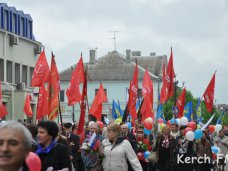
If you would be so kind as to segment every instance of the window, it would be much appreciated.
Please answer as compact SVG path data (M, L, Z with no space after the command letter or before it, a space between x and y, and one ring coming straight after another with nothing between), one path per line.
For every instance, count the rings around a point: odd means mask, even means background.
M6 10L5 9L4 16L4 28L5 30L9 30L9 12Z
M12 83L12 62L11 61L7 61L7 82Z
M20 26L20 34L21 36L25 36L25 29L24 25L25 23L25 19L21 17Z
M26 83L24 84L27 85L27 66L23 65L22 68L22 82Z
M34 68L32 67L30 67L29 80L29 85L31 85L32 77L34 70Z
M16 63L15 64L15 84L18 84L20 81L20 75L21 77L20 68L20 64Z
M0 59L0 80L3 81L4 81L4 60L2 59Z
M95 89L95 97L97 94L99 89ZM106 95L107 97L107 89L104 89Z
M12 22L12 31L13 33L17 33L17 15L13 13Z
M137 97L142 98L142 89L138 89L138 93L137 91L138 95L139 96ZM130 91L130 90L129 88L128 91L128 95Z
M64 94L65 96L64 91L64 90L60 90L60 102L64 102L65 100L64 96L65 98Z
M28 31L27 29L28 36L26 36L30 39L32 39L32 21L28 21Z

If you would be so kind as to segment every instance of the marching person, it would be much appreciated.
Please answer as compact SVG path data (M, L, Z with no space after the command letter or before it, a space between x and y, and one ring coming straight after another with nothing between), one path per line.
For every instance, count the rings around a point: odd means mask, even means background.
M68 122L64 124L65 132L66 139L71 151L70 157L74 166L74 169L75 167L77 171L78 169L78 164L77 160L78 161L80 157L80 153L78 153L78 151L80 147L80 140L78 135L73 134L72 129L72 123Z
M158 159L158 165L159 171L166 171L171 170L171 166L170 165L173 160L173 150L175 145L175 141L174 137L170 135L170 130L169 126L166 125L162 130L162 134L158 135L157 138L156 144L156 148Z
M176 153L177 157L181 157L182 161L185 161L185 158L188 157L193 157L194 153L194 146L193 141L188 141L185 136L185 128L187 128L187 126L181 126L180 129L180 136L177 137L176 142ZM189 171L193 171L193 163L185 163L179 162L177 167L179 171L184 171L182 170Z
M124 140L121 136L121 129L120 125L113 123L107 126L107 133L108 139L103 140L102 145L102 153L104 156L102 163L104 171L127 171L128 167L127 160L129 161L134 171L142 171L142 168L138 159L131 145L128 140Z
M14 121L7 121L0 125L0 171L28 171L28 167L25 163L25 160L29 153L32 147L32 140L33 142L32 136L28 129L25 126L18 122Z
M215 138L214 142L216 146L220 148L219 162L218 164L222 171L224 171L224 168L226 164L225 162L225 158L228 153L228 138L226 135L225 137L224 131L223 129L219 131L219 134L217 138Z
M81 155L84 165L85 171L89 171L93 168L94 168L97 163L99 160L99 153L98 153L102 139L101 135L99 133L99 127L97 123L93 122L91 122L90 127L89 125L90 130L89 134L86 137L82 145L81 150Z
M56 140L55 140L58 134L59 129L57 124L53 121L46 120L48 121L41 121L38 125L38 132L37 137L38 145L36 150L35 151L36 154L40 157L42 165L41 169L42 171L51 170L58 170L67 169L70 171L72 170L72 165L70 160L69 153L67 146L60 143L57 143Z

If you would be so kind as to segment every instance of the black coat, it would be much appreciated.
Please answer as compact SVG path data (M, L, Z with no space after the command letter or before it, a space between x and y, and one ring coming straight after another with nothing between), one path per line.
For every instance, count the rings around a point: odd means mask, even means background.
M68 168L69 170L70 171L72 170L72 167L71 162L69 157L69 153L67 148L68 147L64 145L59 143L55 143L57 144L52 148L50 152L46 154L47 153L43 153L39 154L40 160L41 158L42 167L41 171L46 171L48 167L53 167L53 170L60 170L64 168Z

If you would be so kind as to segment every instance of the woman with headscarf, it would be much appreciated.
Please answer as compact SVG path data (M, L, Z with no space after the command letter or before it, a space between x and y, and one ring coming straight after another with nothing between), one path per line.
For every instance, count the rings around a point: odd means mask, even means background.
M53 121L41 121L38 125L38 132L37 137L38 145L36 150L35 151L36 154L40 157L42 165L42 171L51 170L58 170L67 169L70 171L72 170L72 167L71 162L69 156L69 152L67 146L64 145L56 142L56 138L58 134L58 125Z
M121 129L120 125L113 123L107 127L107 135L108 139L103 140L102 145L103 153L104 157L102 162L103 168L104 171L126 171L128 170L128 166L127 162L128 160L131 165L134 171L142 171L142 168L138 159L129 141L121 137Z

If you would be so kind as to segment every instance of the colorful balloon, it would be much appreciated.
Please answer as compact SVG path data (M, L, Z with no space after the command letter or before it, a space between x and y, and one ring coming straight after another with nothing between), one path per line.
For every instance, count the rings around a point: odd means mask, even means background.
M170 119L167 123L168 126L171 127L171 122Z
M194 131L188 131L186 134L186 139L189 141L193 141L195 137L194 133L192 132Z
M194 131L195 139L198 140L202 138L203 134L202 130L198 129Z
M191 130L195 130L196 128L196 123L194 122L188 122L187 126L191 128L193 129Z
M217 124L215 127L215 130L218 134L221 129L222 131L222 125L221 124Z
M122 121L122 119L121 118L117 118L115 121L116 124L120 124Z
M145 119L143 123L145 128L148 130L151 130L153 127L153 119L149 117L150 118Z
M161 124L164 123L163 119L161 118L160 118L156 121L159 121L157 122Z
M26 159L26 163L29 169L29 170L34 171L40 171L41 169L41 161L38 155L32 152L30 152Z
M163 122L161 125L160 123L160 130L162 131L165 125Z
M149 151L145 151L144 154L144 158L146 159L150 156L150 152Z
M184 134L186 137L186 133L189 131L193 131L192 128L188 127L184 129Z
M187 116L186 118L185 116L181 118L180 121L180 125L187 125L188 123L188 121Z
M149 135L151 134L151 130L146 130L148 129L144 128L144 134Z
M139 152L138 151L137 156L139 160L143 160L144 159L144 155L143 152Z
M209 124L208 129L210 132L211 133L213 133L215 130L215 126L214 125L210 125Z

